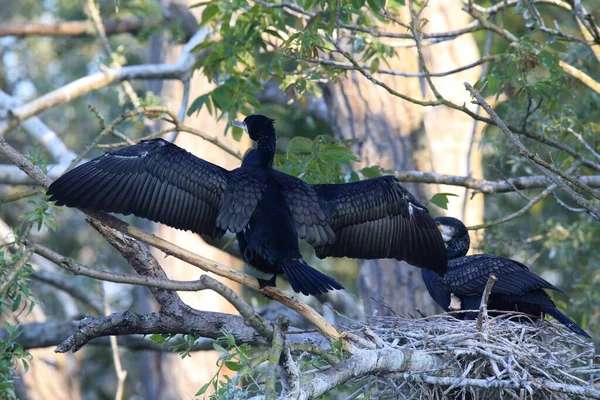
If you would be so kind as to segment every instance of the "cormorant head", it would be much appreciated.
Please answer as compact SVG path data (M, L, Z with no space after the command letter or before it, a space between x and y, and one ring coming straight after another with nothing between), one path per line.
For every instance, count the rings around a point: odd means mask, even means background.
M434 219L438 228L440 231L446 247L446 251L449 259L461 257L465 256L469 249L470 245L470 238L466 227L461 220L451 217L436 217Z
M274 120L262 115L251 115L246 117L243 122L237 121L231 121L232 125L236 126L246 131L252 140L260 144L264 142L274 142L275 138Z

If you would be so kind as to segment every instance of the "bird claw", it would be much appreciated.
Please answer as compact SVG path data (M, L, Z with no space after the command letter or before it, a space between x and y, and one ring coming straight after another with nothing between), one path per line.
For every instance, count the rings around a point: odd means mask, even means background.
M263 289L267 287L276 287L276 275L273 275L270 279L266 280L260 278L256 278L258 282L260 290L261 289ZM272 297L264 293L262 293L267 299L272 300Z

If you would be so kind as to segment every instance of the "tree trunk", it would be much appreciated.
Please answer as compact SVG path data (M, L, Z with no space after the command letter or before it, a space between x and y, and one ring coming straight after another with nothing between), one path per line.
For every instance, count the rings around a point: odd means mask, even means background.
M428 170L449 174L464 174L466 170L466 159L473 128L473 120L463 114L444 107L425 108L396 97L369 81L358 72L349 72L346 79L329 87L328 105L335 132L342 139L359 139L354 152L362 159L359 167L374 165L396 170ZM412 314L417 308L428 314L436 312L436 307L426 291L418 269L396 260L365 260L360 267L359 286L366 314L370 315L376 310L379 315L389 315L393 313ZM459 38L423 48L427 64L431 72L449 70L467 64L480 58L477 46L471 35L464 35ZM460 1L429 1L425 17L430 21L424 31L439 32L456 29L466 25L466 14L462 12ZM470 103L462 82L473 82L479 78L479 67L458 74L434 79L441 94L453 100L461 99L458 103ZM424 80L386 75L377 75L379 79L397 91L418 99L432 96ZM448 214L462 218L460 211L465 193L459 189L429 187L406 185L424 204L435 192L456 192L461 198L451 198ZM398 56L389 61L391 69L407 72L420 72L420 68L415 47L398 48ZM481 197L468 200L466 222L471 223L481 222L483 214L483 202ZM474 148L472 159L473 170L481 175L480 156ZM404 28L387 25L386 30L404 32ZM406 9L405 21L410 20Z

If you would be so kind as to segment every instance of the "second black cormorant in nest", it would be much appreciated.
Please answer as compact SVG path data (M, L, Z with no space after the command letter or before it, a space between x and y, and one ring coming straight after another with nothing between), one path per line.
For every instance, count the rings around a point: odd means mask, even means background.
M343 288L338 282L308 265L300 256L298 238L304 239L315 248L318 257L395 258L422 268L429 268L441 274L445 273L447 261L443 240L427 210L391 175L353 183L312 185L272 168L276 140L273 120L261 115L253 115L235 124L245 129L258 146L246 155L240 168L229 171L195 156L175 145L159 138L107 153L64 174L49 187L48 193L56 204L139 216L177 228L219 238L227 230L236 233L245 260L256 269L275 275L268 281L259 281L262 286L275 284L276 274L285 274L295 292L316 295Z
M525 265L512 259L486 254L466 256L470 246L470 238L466 227L459 219L448 217L436 217L435 221L442 234L447 250L449 261L446 275L442 277L431 271L422 270L422 276L430 295L445 311L470 310L479 310L482 295L490 274L494 274L497 279L493 285L488 304L489 310L516 311L525 313L537 318L543 318L543 314L549 314L575 333L588 338L591 337L565 314L559 310L544 289L561 291L545 280L531 272ZM459 318L475 318L477 313L461 313L455 315ZM458 299L460 304L454 304L453 295Z

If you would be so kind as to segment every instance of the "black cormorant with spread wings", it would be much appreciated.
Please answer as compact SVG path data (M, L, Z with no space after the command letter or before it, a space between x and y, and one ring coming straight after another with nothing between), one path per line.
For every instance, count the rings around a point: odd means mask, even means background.
M262 286L275 285L276 274L285 274L294 291L315 295L342 288L341 284L311 267L303 260L299 251L298 238L304 239L315 248L317 257L394 258L444 274L446 270L447 259L441 235L426 208L391 175L353 183L312 185L292 176L279 172L272 167L276 141L273 120L261 115L251 115L242 122L232 122L247 131L258 147L246 154L241 167L230 171L194 156L182 148L161 139L150 140L106 154L83 164L64 174L49 187L48 193L56 204L124 214L132 214L179 229L219 238L227 230L236 233L245 260L258 270L275 275L267 281L258 280Z
M448 259L448 267L446 275L442 277L431 271L422 270L422 277L431 296L445 311L468 310L479 310L482 295L490 274L494 274L497 279L493 285L488 304L489 310L515 311L522 312L541 319L544 314L549 314L575 333L589 338L588 334L566 315L559 310L544 289L561 291L545 280L531 272L526 265L511 259L487 254L466 256L470 246L469 234L465 225L459 219L448 217L436 217L435 220L446 244ZM455 315L460 318L475 318L477 313L461 313ZM459 300L461 304L452 304L452 294Z

